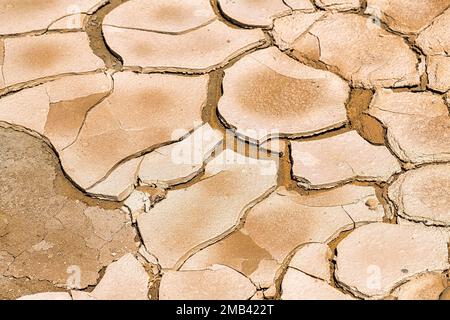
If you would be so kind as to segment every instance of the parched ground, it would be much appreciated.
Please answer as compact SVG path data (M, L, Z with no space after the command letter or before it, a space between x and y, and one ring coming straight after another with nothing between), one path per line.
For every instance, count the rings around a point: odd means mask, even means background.
M450 0L82 0L26 1L0 0L0 299L139 299L281 299L285 300L332 299L449 299L450 199Z

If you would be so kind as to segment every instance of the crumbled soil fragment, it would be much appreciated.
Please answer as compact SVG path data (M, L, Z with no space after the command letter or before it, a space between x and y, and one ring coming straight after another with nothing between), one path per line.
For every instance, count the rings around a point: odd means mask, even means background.
M389 191L389 197L394 203L398 210L398 215L406 219L418 222L423 222L428 225L434 225L446 227L450 227L450 195L448 191L450 188L450 164L441 164L439 165L431 165L412 170L400 175L397 181L390 186Z
M363 298L371 297L382 298L389 295L390 291L406 280L421 273L428 271L443 271L450 268L447 244L449 236L440 230L428 229L418 226L403 226L388 224L377 223L360 227L353 232L337 246L336 270L335 275L338 282L354 294Z

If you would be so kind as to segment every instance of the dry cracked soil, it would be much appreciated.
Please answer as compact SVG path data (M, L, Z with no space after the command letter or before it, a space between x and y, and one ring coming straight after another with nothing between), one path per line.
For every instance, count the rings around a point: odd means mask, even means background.
M65 300L215 300L341 300L449 300L450 171L450 0L56 0L0 0L0 299Z

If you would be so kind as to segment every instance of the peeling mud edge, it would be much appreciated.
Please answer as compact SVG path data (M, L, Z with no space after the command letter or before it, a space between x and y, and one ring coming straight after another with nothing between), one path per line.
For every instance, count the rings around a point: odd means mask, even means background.
M202 23L199 25L186 29L179 31L165 31L154 29L148 29L136 27L126 26L122 26L113 24L103 23L103 26L106 27L116 28L126 30L137 31L167 35L183 35L200 29L210 25L210 24L214 23L217 19L217 17L215 17Z
M224 71L218 70L210 73L210 79L208 85L208 91L207 98L202 109L202 117L205 123L210 123L214 129L224 132L226 131L217 119L215 119L215 110L221 94L221 83ZM194 128L187 134L177 140L164 142L150 147L135 153L119 161L99 180L85 190L79 186L66 174L66 177L81 191L90 197L94 197L110 201L110 200L115 201L115 199L89 193L88 190L89 190L107 179L119 166L131 160L142 157L154 151L159 148L179 142L183 140L191 134L196 128ZM47 144L51 146L51 143L41 135L37 134L35 135L43 139ZM239 142L235 144L234 150L238 153L237 149L241 150ZM199 171L197 174L187 180L189 182L202 172ZM182 187L187 183L182 182L176 185ZM260 155L261 151L257 148L257 154ZM246 152L248 157L253 152ZM139 185L138 180L135 183L135 187ZM248 150L252 147L246 148L244 145L244 149ZM51 148L58 154L53 147ZM252 49L257 51L257 48ZM63 150L67 148L66 146Z
M304 178L300 177L294 175L293 178L296 182L298 186L304 190L311 191L320 191L320 190L324 191L341 187L348 184L364 184L369 185L375 187L379 187L383 185L392 179L392 175L386 180L377 179L372 177L358 176L358 175L347 179L329 183L326 184L314 185L311 182ZM395 173L393 175L401 173L400 171Z
M116 7L122 3L123 3L127 1L111 1L114 2L114 3L103 6L100 10L104 13L102 14L105 15ZM244 55L259 49L261 48L254 48L249 52L245 52L241 55ZM226 64L226 68L232 65L234 61L231 61ZM95 15L94 15L90 17L90 21L92 20ZM101 22L100 24L96 23L99 25L98 28L101 29ZM236 61L241 57L236 57L235 59ZM152 151L144 151L144 153L148 153ZM136 157L136 155L132 155L134 156L129 156L132 158ZM124 160L122 161L127 161L128 159L128 158ZM123 162L120 162L117 166L121 164ZM100 182L102 181L98 181L95 185ZM104 51L108 52L108 49ZM103 41L104 43L104 39L102 39ZM103 180L107 178L105 176L105 178Z
M274 139L279 139L285 142L292 140L318 140L350 131L349 122L344 122L315 132L311 132L303 134L288 134L273 136L266 136L262 141L257 141L237 132L237 128L230 124L223 118L218 110L219 101L223 94L223 79L227 69L232 67L236 62L247 55L259 50L270 47L270 44L266 44L261 47L254 48L241 56L231 61L225 66L210 73L211 77L214 75L216 86L210 88L210 93L215 97L208 111L204 112L205 116L203 119L211 125L215 129L219 130L224 133L230 133L235 136L235 144L245 144L250 146L250 148L256 148L261 151L266 149L260 146ZM267 153L278 153L267 149Z
M374 145L385 145L386 141L385 137L386 133L386 129L382 125L377 119L367 114L371 102L374 94L374 89L355 88L351 87L349 97L345 104L348 120L344 122L335 124L325 128L314 131L302 133L295 133L274 135L270 135L257 140L247 137L244 133L240 133L236 127L230 123L221 115L218 109L216 109L217 117L222 126L231 131L240 139L256 145L260 145L265 143L270 140L277 139L285 139L303 141L311 141L324 139L344 133L355 129L365 140ZM232 63L226 67L231 67ZM347 83L349 82L343 79ZM223 87L222 92L223 95Z
M389 189L395 186L398 182L398 192L401 192L403 181L403 175L408 172L414 171L424 167L444 165L449 165L450 162L446 162L440 163L436 163L432 163L422 164L416 167L406 170L402 170L402 172L398 173L391 177L390 181L383 186L383 191L382 196L392 215L392 222L397 224L397 219L400 218L413 223L427 227L432 227L444 230L450 228L450 224L448 222L440 221L435 221L430 219L426 217L416 216L411 216L404 212L404 208L397 203L402 201L399 199L403 196L400 193L398 199L394 199L390 197L389 193Z
M106 5L92 15L86 25L86 31L90 39L91 47L95 54L103 60L108 68L112 68L118 71L132 71L138 73L146 73L191 74L207 74L213 71L223 69L232 65L246 55L254 51L271 46L273 42L272 37L264 30L260 28L255 28L261 30L264 34L264 39L255 42L244 47L227 57L221 62L207 68L201 69L197 69L173 67L148 67L124 65L124 61L121 56L110 47L108 45L104 37L102 27L105 16L119 6L130 0L110 0L108 5ZM217 0L210 0L210 4L212 9L216 15L216 19L235 29L244 29L244 28L229 21L223 17L218 7ZM117 28L122 27L110 26Z
M340 188L346 185L363 186L374 188L376 197L383 207L385 214L383 221L387 223L391 223L391 216L390 207L387 199L384 194L388 184L387 182L362 181L355 179L347 181L343 181L326 187L316 188L312 188L302 185L301 181L297 180L293 172L293 163L291 147L291 141L286 141L284 149L279 159L278 178L278 187L284 186L289 191L294 191L301 195L309 195L326 193L334 189ZM392 177L389 181L393 179Z
M158 267L160 271L157 275L153 275L154 279L151 283L149 294L152 300L157 300L159 296L159 286L161 281L162 275L166 270L181 271L181 269L188 259L205 249L225 239L242 228L248 214L251 210L255 206L266 199L276 190L277 186L275 185L263 194L252 201L245 205L241 212L241 214L234 226L222 233L192 248L181 257L172 268L162 268L159 264ZM255 283L247 276L240 271L230 267L232 269L246 277L255 287L255 292L258 291ZM135 227L140 239L141 244L145 247L145 244L141 235L140 234L137 224L134 224ZM186 184L192 185L201 182L202 177L197 177L198 181L192 181ZM188 188L185 184L182 188Z
M397 288L415 278L423 274L433 272L446 274L447 278L450 282L449 275L449 270L428 270L414 274L405 279L402 280L393 285L389 292L383 295L373 295L369 296L361 292L354 287L348 285L339 280L336 270L337 270L336 258L338 257L338 252L337 248L340 243L360 226L355 226L354 229L342 232L339 237L335 239L328 243L329 247L333 251L334 255L334 259L332 261L332 277L333 287L334 287L342 292L351 296L357 299L370 300L383 300L392 298L392 294ZM449 256L450 258L450 242L446 245L448 245ZM397 224L396 217L394 222L383 222L386 223L390 223Z
M292 15L294 11L305 11L303 10L295 10L291 7L283 0L282 0L282 4L287 8L284 11L276 13L276 14L270 17L272 21L269 25L262 25L248 24L242 23L227 14L226 13L221 6L219 0L210 0L211 5L215 13L218 17L220 21L224 22L226 24L235 28L237 27L243 29L261 29L265 31L271 30L273 28L274 20L278 18L282 18L283 17ZM311 12L313 11L308 11Z
M113 69L120 72L123 68L123 60L120 55L110 48L105 40L102 28L104 17L119 6L130 0L109 0L88 16L88 18L85 23L85 30L88 36L91 48L94 54L102 60L108 69Z
M204 124L209 124L213 129L218 130L223 134L231 132L225 128L217 116L217 105L222 93L222 82L224 74L223 67L210 72L209 75L207 98L202 107L201 116ZM121 160L112 167L102 178L86 189L89 190L107 179L113 172L118 167L126 162L146 155L162 147L174 144L183 140L193 133L197 127L184 136L176 140L164 142L150 147L135 153ZM245 156L250 156L253 154L262 155L263 153L257 146L253 146L247 142L243 142L234 137L233 146L227 146L225 139L221 149L219 148L215 148L220 150L231 149L241 154L243 149L247 151L243 152ZM176 189L183 188L190 185L194 182L199 180L199 174L201 177L201 168L195 177L190 178L188 182L184 183L183 182L170 187L169 189L175 188ZM254 47L248 52L243 54L248 54L261 48L257 47ZM272 154L269 150L265 152L269 159L274 159L269 156ZM184 76L197 76L199 75L185 74L180 74ZM217 152L213 152L212 157L213 159ZM255 152L249 152L250 148ZM167 72L156 72L164 74ZM205 161L203 168L208 161ZM241 59L238 56L236 60ZM266 42L263 46L267 46Z
M328 127L320 129L316 131L312 131L301 133L292 133L270 134L265 136L258 140L247 136L243 133L239 132L237 127L227 122L225 118L218 112L218 117L220 121L228 131L230 131L239 139L245 142L258 146L260 146L272 140L279 139L289 140L308 141L315 140L324 139L324 136L328 137L338 135L344 132L351 131L348 127L348 122L346 121L332 125Z
M120 209L121 205L118 202L106 201L98 199L92 197L81 189L77 188L75 183L71 179L64 171L63 169L57 152L48 139L38 133L22 127L13 125L6 122L0 121L0 128L23 133L28 135L44 143L49 148L48 152L54 157L56 170L57 174L54 181L56 189L61 194L70 199L78 200L90 207L99 207L106 210L113 210Z
M165 66L159 67L152 67L130 66L126 65L122 67L124 71L131 71L136 73L149 74L158 73L167 74L190 75L200 75L207 74L213 71L220 70L227 68L232 64L239 60L243 57L253 52L270 46L270 42L265 35L265 38L248 45L235 52L226 58L221 62L207 68L201 68L197 69L176 67L169 67Z
M392 298L396 300L397 300L395 296L394 297L394 292L398 289L403 285L423 275L434 273L443 275L447 280L448 284L450 280L449 275L450 270L446 269L448 270L439 271L441 270L436 271L430 270L432 271L427 271L421 272L411 276L408 278L401 281L392 288L389 294L384 297L383 299L387 299ZM441 294L446 290L444 288L444 290Z
M4 86L5 84L5 80L3 72L3 67L5 56L5 50L4 43L2 39L0 39L0 78L0 88Z
M74 33L86 31L84 29L84 24L86 20L84 18L80 28L58 29L51 29L53 25L65 19L73 16L88 17L92 14L93 11L97 10L97 9L102 6L106 4L102 2L97 8L83 12L69 14L65 14L65 15L58 18L50 23L46 28L18 33L8 34L0 34L0 41L7 39L11 39L18 38L27 37L31 36L36 37L49 34L70 33ZM108 0L104 1L107 2Z
M56 102L50 102L50 108L61 103L69 103L77 101L83 101L90 98L95 96L99 98L89 108L85 113L82 121L75 137L71 142L64 146L61 150L61 152L70 147L77 141L85 124L89 114L91 113L91 111L104 101L111 96L114 91L114 79L112 74L107 73L103 73L110 81L110 89L104 92L91 94L91 95L71 100L60 101Z
M124 158L119 161L114 165L99 179L93 184L86 188L86 190L89 190L108 179L109 176L120 166L131 160L137 159L153 152L158 149L162 147L168 146L184 140L189 137L192 133L204 124L199 124L199 125L190 130L190 131L178 139L176 140L167 141L157 144L151 146L142 150L136 152ZM72 181L76 185L77 182ZM78 187L82 190L84 188Z
M406 151L402 148L400 144L391 133L388 129L386 137L387 141L386 146L391 153L391 154L395 156L402 165L402 168L406 171L426 165L441 164L450 163L450 159L435 159L435 154L423 155L414 159L410 159ZM449 153L447 152L441 152L437 154L445 155L444 154L448 157Z
M109 176L119 167L129 161L143 157L148 154L149 154L162 147L168 146L182 141L188 137L197 129L205 123L203 123L192 129L187 133L181 137L175 140L166 141L161 143L150 146L142 150L136 152L120 160L107 171L104 176L97 181L91 185L85 188L87 194L91 196L100 198L102 199L116 201L115 199L111 199L111 197L101 195L97 195L89 192L89 190L93 188L108 179ZM72 143L62 149L62 151L68 148L77 141L79 135L83 127L88 113L93 109L101 102L109 97L113 93L114 89L114 78L112 78L113 87L107 95L99 102L94 106L88 110L88 112L85 117L83 123L80 127L77 137ZM138 177L136 177L133 190L139 185L139 181ZM209 102L209 96L208 94L207 99L204 103L206 106ZM79 189L84 190L84 188L77 186ZM211 79L208 82L208 86L210 86ZM72 181L75 185L77 184Z
M189 256L183 258L178 267L179 270L187 260L194 255L204 249L221 241L240 229L245 224L246 214L241 219L241 223L237 225L237 226L218 237L213 239L213 241L209 241L196 248L188 254ZM336 253L336 248L338 244L354 230L358 227L367 223L356 224L350 216L349 217L352 223L336 234L329 237L334 240L327 242L333 252ZM277 273L275 282L277 290L277 299L279 299L281 295L281 283L283 279L289 263L293 256L300 247L306 245L306 243L301 245L292 251L285 260L282 266ZM350 292L339 286L334 278L329 282L333 287L347 295L357 298L352 292ZM309 193L312 191L304 191L295 186L291 187L291 188L302 194ZM376 193L378 198L382 198L380 195L382 191L380 187L376 185ZM288 162L286 166L279 170L290 172L290 163ZM277 187L264 198L259 200L254 206L263 201L275 191ZM289 187L290 183L290 174L283 178L288 180L286 183ZM360 183L360 185L368 185L373 186L373 184L365 183ZM326 192L326 190L318 190L312 192ZM330 267L334 275L334 265L330 266ZM247 214L253 207L247 209ZM286 152L287 156L290 152ZM286 148L290 148L287 145ZM282 185L279 182L278 185ZM381 203L383 201L379 199Z
M70 15L63 16L54 21L45 29L10 35L0 35L0 53L4 53L3 39L28 36L38 36L48 34L86 32L93 53L99 57L104 63L107 69L113 69L117 71L122 70L122 65L121 58L108 47L103 37L102 28L102 23L104 16L121 4L130 0L105 0L92 8L86 12L78 13L86 16L84 23L84 29L75 29L49 30L54 23ZM89 74L104 71L104 69L99 69L94 71L75 73L60 74L38 79L34 79L7 87L0 88L0 96L4 96L9 94L14 93L26 88L29 88L70 75L76 75ZM2 59L0 56L0 72L2 65ZM96 22L99 17L101 18L100 23Z
M445 161L443 162L425 163L411 166L407 164L403 167L401 172L394 174L387 182L382 184L382 192L381 196L385 204L389 211L390 215L389 223L397 224L398 217L423 226L428 227L445 228L449 228L449 225L445 224L426 223L426 221L432 221L424 218L423 220L418 217L412 217L400 212L404 209L399 208L396 202L396 199L391 199L389 195L389 189L396 183L401 179L404 174L410 171L414 171L427 166L433 166L446 165L450 164L450 162Z
M421 225L425 227L436 228L443 231L444 232L450 229L450 225L444 222L439 222L428 219L425 217L414 216L414 217L408 215L403 213L398 213L398 218L400 218L406 221L417 224L417 225Z
M234 19L225 14L220 6L219 1L220 0L209 0L211 7L219 21L220 21L228 26L232 28L239 29L248 29L261 28L259 27L250 27L240 23Z
M311 243L311 241L307 243L302 243L290 252L286 257L275 275L274 282L276 290L276 296L272 299L278 300L281 298L282 290L282 282L287 271L291 260L298 250ZM341 230L330 236L330 240L323 242L328 245L336 258L337 250L337 245L358 227L372 222L363 223L356 224L352 218L347 214L352 223L346 226L343 226ZM355 294L344 287L340 286L334 275L335 269L335 258L331 261L330 268L332 277L329 282L330 286L338 290L344 294L348 295L357 299L361 298L355 295ZM222 240L243 227L246 216L241 219L241 225L234 230L224 236L223 239L219 239L213 243L207 245L210 246ZM268 198L276 189L267 196ZM246 213L248 213L252 208L249 208ZM265 201L262 198L259 202ZM319 190L318 192L323 192L323 190ZM321 279L319 279L322 281L327 282ZM319 243L317 242L312 242L313 243ZM191 256L195 254L194 252Z
M421 72L421 65L427 66L425 59L426 56L420 48L416 46L415 41L417 35L412 33L403 33L396 31L389 27L383 18L386 15L382 14L384 16L380 19L377 18L377 22L382 30L389 34L398 36L403 39L404 43L414 52L417 58L418 62L416 67L420 80L419 84L403 87L412 90L421 91L425 91L428 84L427 71ZM355 14L369 19L373 19L373 15L367 14L365 12L368 6L367 0L361 0L361 9L356 12L345 12L342 14ZM391 89L401 88L394 85ZM430 23L431 26L437 17ZM438 16L442 15L445 11L445 10L439 15ZM422 31L428 28L427 25Z
M331 262L332 280L332 286L343 293L352 297L359 300L362 299L366 299L366 297L359 296L342 283L338 279L336 271L337 267L337 260L338 252L337 248L340 243L350 235L353 231L357 229L356 224L352 230L343 231L337 238L328 243L329 246L333 253L334 257Z
M209 0L210 4L211 7L218 20L224 23L230 27L236 28L240 28L240 27L234 24L227 19L223 14L219 6L218 0Z
M367 299L372 300L389 298L390 293L383 296L368 296L361 293L355 288L348 286L340 281L339 280L336 274L336 258L338 255L337 246L355 230L362 225L370 224L371 222L359 224L354 224L350 230L344 230L340 232L336 238L328 242L327 243L334 255L334 257L331 261L330 267L332 276L330 280L330 285L344 294L348 295L356 299ZM285 259L278 271L275 280L277 292L277 300L282 296L282 282L287 271L291 260L296 253L303 247L310 243L304 243L293 250ZM401 281L392 288L391 293L398 287L416 277L422 273L419 273L411 276L407 279ZM448 273L448 270L437 270L433 271L422 272L424 273L431 272L437 272ZM384 221L384 223L396 223L396 221L392 222ZM378 188L377 193L382 192ZM450 251L450 242L449 245L449 253ZM300 271L304 273L301 269ZM322 192L323 190L318 191Z
M101 73L105 74L108 72L104 69L97 69L92 71L80 72L72 72L55 75L45 77L31 80L2 88L0 88L0 99L19 92L23 90L29 89L52 82L62 79L66 77L74 76L93 75Z
M272 156L279 156L279 153L264 148L247 138L243 139L236 134L236 132L231 129L226 125L226 121L221 117L218 111L218 105L223 93L223 79L225 75L225 70L222 68L210 73L210 81L208 91L208 100L202 111L202 120L210 125L215 130L219 131L227 138L233 137L230 139L224 139L222 149L231 149L236 152L248 157L254 157L266 159L272 159Z

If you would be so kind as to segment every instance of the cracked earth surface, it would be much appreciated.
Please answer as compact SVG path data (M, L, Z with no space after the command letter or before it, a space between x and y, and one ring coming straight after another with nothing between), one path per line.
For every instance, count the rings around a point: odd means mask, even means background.
M28 1L0 0L0 299L116 300L277 299L290 300L353 299L449 299L450 241L450 5L450 0L86 0Z

